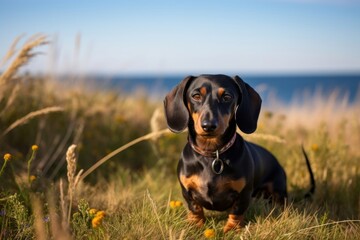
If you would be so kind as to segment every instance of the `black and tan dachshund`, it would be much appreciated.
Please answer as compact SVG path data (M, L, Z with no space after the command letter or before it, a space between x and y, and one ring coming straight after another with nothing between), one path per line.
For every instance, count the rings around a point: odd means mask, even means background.
M182 193L188 205L189 210L188 219L197 225L202 226L205 222L203 208L220 211L229 210L228 220L224 228L224 232L234 229L239 229L243 224L244 213L248 207L252 197L261 195L269 198L277 202L283 203L287 197L286 180L286 174L274 156L269 152L256 144L245 141L236 131L237 127L244 133L253 133L257 127L257 122L261 106L261 98L255 90L237 76L233 78L225 75L202 75L198 77L190 76L184 79L172 91L168 93L164 101L166 120L170 130L177 133L182 131L187 127L189 132L188 142L184 148L178 166L178 177L182 189ZM310 165L305 155L310 174L314 183ZM313 184L312 193L315 186Z

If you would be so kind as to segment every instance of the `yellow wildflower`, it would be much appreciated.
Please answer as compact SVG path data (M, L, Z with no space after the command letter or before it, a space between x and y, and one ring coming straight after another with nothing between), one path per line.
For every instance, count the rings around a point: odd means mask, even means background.
M215 237L215 230L213 229L206 229L204 232L204 236L207 238L211 238Z
M317 152L319 149L319 148L318 144L315 143L311 145L311 148L313 152Z
M32 175L29 177L30 181L31 182L32 182L36 180L36 176L34 175Z
M4 160L7 161L9 161L11 158L12 157L11 154L7 153L4 155Z
M182 202L180 201L170 201L169 206L170 204L170 208L174 209L178 208L182 206Z
M182 202L180 201L175 201L175 206L177 207L181 207L182 206Z
M105 217L105 211L99 211L97 212L95 217L101 217L101 218Z
M30 148L34 151L37 151L39 147L36 145L32 145L32 148Z
M95 215L98 210L93 208L89 210L89 214L91 215Z
M94 216L91 222L92 223L92 227L95 228L96 228L101 225L102 221L102 220L105 216L105 211L99 211L96 209L90 209L89 212L90 215L93 216Z
M104 218L99 216L98 218L97 216L93 218L92 221L92 227L95 228L99 227L101 225L102 221L102 218Z
M175 208L177 207L175 205L176 201L170 201L169 206L170 204L170 207L174 209Z

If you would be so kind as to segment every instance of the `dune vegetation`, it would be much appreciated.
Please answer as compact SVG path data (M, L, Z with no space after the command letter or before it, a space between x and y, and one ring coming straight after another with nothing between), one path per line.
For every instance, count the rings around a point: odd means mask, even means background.
M206 211L207 221L203 229L190 225L186 220L187 211L176 176L176 164L186 140L186 133L175 135L166 130L163 113L162 102L150 98L143 93L127 93L123 91L99 89L89 86L86 77L68 76L64 82L51 75L35 75L21 71L22 67L34 58L43 44L50 44L45 36L38 35L29 39L20 50L15 50L18 44L17 39L0 64L0 239L238 239L360 239L360 99L350 104L335 92L328 96L311 96L304 105L289 105L278 103L270 109L263 108L256 133L249 135L242 134L246 139L267 147L279 160L284 167L288 177L289 200L285 206L275 206L261 199L255 199L246 214L247 225L239 232L231 232L224 235L222 230L228 214ZM303 198L309 187L309 176L301 149L302 144L308 153L316 180L316 192L310 199Z

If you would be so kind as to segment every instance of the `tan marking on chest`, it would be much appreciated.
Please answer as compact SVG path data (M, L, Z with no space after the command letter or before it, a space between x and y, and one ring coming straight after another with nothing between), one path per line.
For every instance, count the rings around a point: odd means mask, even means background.
M184 175L180 175L180 181L187 191L188 190L194 190L199 191L200 187L201 189L202 183L201 179L198 175L194 175L187 177Z
M217 184L217 189L220 191L225 191L229 189L231 189L239 193L243 190L246 184L246 182L245 178L235 179L237 180L232 180L224 178L225 179L221 179Z

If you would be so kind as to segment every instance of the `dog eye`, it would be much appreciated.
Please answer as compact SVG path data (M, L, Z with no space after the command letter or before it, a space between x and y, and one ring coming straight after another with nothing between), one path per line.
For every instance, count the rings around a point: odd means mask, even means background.
M196 101L200 101L201 99L201 95L198 93L196 93L192 95L192 98Z
M228 102L232 101L233 98L232 95L228 94L224 94L222 97L222 101L224 102Z

